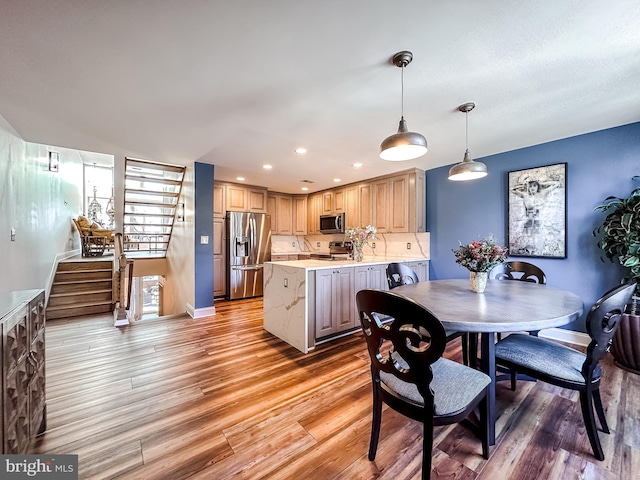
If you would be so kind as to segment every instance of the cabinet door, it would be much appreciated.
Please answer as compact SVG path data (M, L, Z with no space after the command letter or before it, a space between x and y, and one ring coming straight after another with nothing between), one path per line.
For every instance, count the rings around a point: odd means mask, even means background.
M333 213L340 213L345 212L345 189L340 189L334 190L333 195Z
M293 235L307 235L307 196L294 196L293 199Z
M373 220L373 198L372 187L370 183L369 183L359 185L358 215L359 225L372 225L376 226Z
M245 187L237 185L230 184L225 186L226 191L225 195L226 201L226 207L227 211L247 211L247 202L246 191Z
M319 217L321 214L321 210L322 194L313 194L308 197L308 207L307 230L308 234L314 234L318 233L319 227Z
M270 194L267 198L267 214L271 219L271 230L272 234L277 234L277 195Z
M354 185L348 187L344 189L345 203L345 219L346 227L355 227L361 225L359 217L358 187L359 186Z
M247 211L255 213L266 213L267 209L267 189L258 189L250 187L246 189L247 207Z
M214 297L224 296L226 293L226 255L225 232L225 218L214 217L213 222L214 226L213 237L213 249L214 253L213 264L213 269Z
M409 174L399 176L393 177L389 181L391 206L390 211L390 232L409 232L409 210L408 206L409 194Z
M334 210L334 191L326 191L322 193L322 197L321 210L322 214L332 214Z
M315 313L315 335L316 339L329 335L335 332L335 323L332 321L333 317L332 313L333 309L332 286L332 270L317 270L315 274L316 282Z
M213 216L224 216L226 212L225 199L225 186L220 184L214 184L213 191Z
M390 183L388 179L384 180L378 181L372 184L373 190L373 210L374 224L377 228L377 231L381 233L390 231L389 220L390 216L389 212L390 208Z
M292 218L293 207L292 209L293 202L291 196L282 195L278 195L276 199L277 222L276 233L282 235L292 235L293 231L292 225L293 221Z
M343 268L335 271L333 275L333 284L332 301L335 306L335 316L334 320L337 332L348 330L355 326L353 312L354 314L353 278L354 272L353 268Z

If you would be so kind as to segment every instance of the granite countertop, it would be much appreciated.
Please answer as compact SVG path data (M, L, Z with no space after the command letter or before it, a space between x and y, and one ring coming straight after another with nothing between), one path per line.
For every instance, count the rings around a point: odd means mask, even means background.
M316 259L283 261L265 262L280 266L302 268L306 270L313 270L330 269L340 267L348 267L387 264L394 262L405 262L429 260L428 258L422 257L409 257L387 256L370 256L365 258L360 262L356 262L352 259L344 260L324 260Z

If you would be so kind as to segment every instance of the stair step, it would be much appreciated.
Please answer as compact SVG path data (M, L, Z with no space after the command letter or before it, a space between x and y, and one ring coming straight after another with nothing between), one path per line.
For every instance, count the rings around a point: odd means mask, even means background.
M114 308L110 302L108 303L102 303L96 304L94 303L68 306L48 307L46 313L47 321L54 319L64 318L87 315L112 312Z
M98 290L74 292L51 294L49 297L48 307L66 306L91 303L94 304L105 302L111 303L112 299L112 293L111 288L107 290Z
M111 280L113 274L111 270L94 270L92 271L82 271L56 272L54 279L54 283L60 283L81 282L87 280Z
M83 271L104 270L112 270L113 266L113 260L100 260L98 261L64 261L59 263L57 267L57 272Z
M90 289L97 289L99 290L112 288L112 282L111 278L107 279L84 279L78 280L53 282L50 294L73 292L78 291L84 291Z

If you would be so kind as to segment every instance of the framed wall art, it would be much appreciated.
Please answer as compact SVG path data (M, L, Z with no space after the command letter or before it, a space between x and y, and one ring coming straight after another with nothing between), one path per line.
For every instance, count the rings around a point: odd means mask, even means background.
M566 163L508 172L508 211L507 232L509 255L514 256L557 258L566 258Z

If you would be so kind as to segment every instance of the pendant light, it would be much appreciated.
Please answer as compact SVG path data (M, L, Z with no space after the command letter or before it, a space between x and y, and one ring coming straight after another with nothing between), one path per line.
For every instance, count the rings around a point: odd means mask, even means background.
M427 142L424 136L418 133L408 131L406 122L404 118L404 69L412 60L413 56L410 51L401 51L394 55L393 60L394 65L401 68L402 93L401 118L399 125L398 132L384 139L380 146L380 159L391 161L401 161L414 159L424 155L427 151Z
M449 180L458 181L463 181L481 178L487 175L487 168L484 163L474 161L470 158L468 146L468 112L475 108L475 104L471 102L460 105L458 108L459 111L465 113L466 127L466 149L463 160L462 162L455 165L449 171Z

